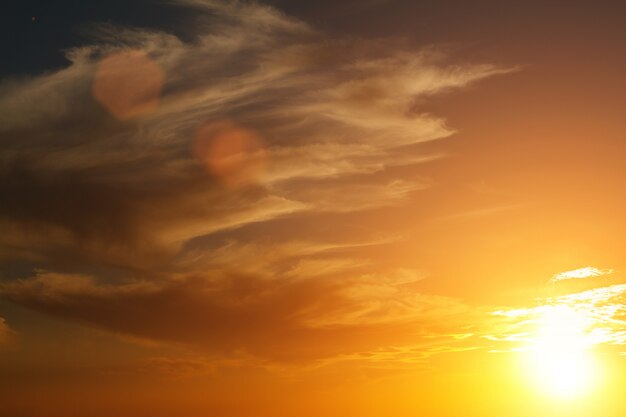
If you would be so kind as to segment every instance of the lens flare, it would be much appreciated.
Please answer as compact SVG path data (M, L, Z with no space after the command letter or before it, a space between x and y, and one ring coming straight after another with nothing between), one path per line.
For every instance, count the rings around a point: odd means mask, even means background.
M199 128L194 139L194 152L198 160L224 185L235 188L253 183L258 180L264 169L266 155L261 138L253 131L228 120L215 123L208 123Z
M110 55L101 60L95 75L92 89L94 98L99 102L112 114L120 120L125 120L154 111L158 105L164 81L164 75L162 69L142 51L136 50L130 50Z

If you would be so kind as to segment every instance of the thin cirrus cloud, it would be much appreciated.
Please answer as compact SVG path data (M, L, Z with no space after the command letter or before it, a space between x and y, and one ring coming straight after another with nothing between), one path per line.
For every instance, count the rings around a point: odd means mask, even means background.
M199 0L180 2L180 6L198 8L194 40L186 42L167 32L102 25L93 28L94 44L68 50L69 67L58 71L0 83L0 126L2 149L0 184L0 259L28 261L39 271L33 276L1 283L1 297L44 312L135 337L194 345L225 353L242 350L270 357L335 355L376 348L382 344L409 342L418 335L410 330L433 318L463 310L456 300L419 294L408 281L392 279L397 271L375 266L367 257L338 253L379 242L379 235L346 244L345 236L334 236L330 242L315 242L298 235L297 220L322 213L345 214L403 204L414 193L431 186L431 181L415 175L392 177L388 168L413 166L442 156L421 151L418 144L450 136L453 132L441 118L415 109L421 100L509 70L486 64L457 64L434 47L413 51L395 46L393 40L331 39L308 25L260 4ZM260 255L253 242L260 238L251 226L270 223L280 230L283 222L290 222L291 236L270 236ZM123 59L142 61L135 71L147 68L158 75L149 82L117 82L128 72ZM120 280L110 282L94 273L55 273L56 266L82 271L105 266L124 271ZM218 147L215 127L219 126L219 137L254 138L254 146ZM209 256L196 243L202 240L221 240L236 231L238 235ZM262 156L262 164L240 174L256 156ZM202 146L194 145L200 131L205 132ZM363 273L365 264L375 272Z

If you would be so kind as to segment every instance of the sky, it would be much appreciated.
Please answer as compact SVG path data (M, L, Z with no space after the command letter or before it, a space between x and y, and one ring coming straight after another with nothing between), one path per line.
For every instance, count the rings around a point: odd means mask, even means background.
M624 20L626 9L620 2L538 1L269 0L265 1L188 0L74 1L6 1L1 10L0 128L0 414L15 417L107 416L138 417L347 416L622 416L626 411L626 281L624 253L626 163Z

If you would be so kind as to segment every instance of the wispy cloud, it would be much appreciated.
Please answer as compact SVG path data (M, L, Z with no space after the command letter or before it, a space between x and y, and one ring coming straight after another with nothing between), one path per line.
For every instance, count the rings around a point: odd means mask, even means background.
M552 277L551 282L555 282L559 281L577 279L583 279L596 277L613 274L614 270L610 269L600 269L593 267L588 267L580 268L575 270L567 271L556 274Z
M101 25L93 34L100 43L68 51L69 68L41 76L2 83L0 109L3 151L0 219L10 232L2 238L4 257L27 253L34 257L46 257L42 252L68 252L115 264L139 264L143 259L177 251L181 242L199 236L300 212L363 210L402 202L402 197L427 185L399 177L381 184L373 175L391 166L417 164L439 156L398 148L451 135L442 118L412 110L416 99L463 86L505 70L489 65L448 64L446 57L432 48L418 52L391 49L379 41L327 39L304 24L261 5L207 1L184 2L207 10L208 27L199 27L195 42L187 43L167 33ZM247 190L224 189L216 178L203 170L191 151L194 134L204 124L227 119L255 131L265 141L266 169ZM129 50L144 53L164 72L165 83L158 107L129 121L118 121L91 95L93 74L100 69L101 58ZM124 259L129 247L137 254L134 259ZM47 242L42 242L40 230L46 230Z
M403 205L412 194L433 185L430 180L394 167L413 167L444 155L422 151L419 145L455 133L442 118L422 110L420 104L431 97L510 70L487 64L462 64L433 47L415 50L400 47L391 40L333 39L300 21L256 3L201 0L179 1L180 6L198 8L194 39L188 42L161 31L100 25L90 31L94 44L68 50L69 67L42 75L0 83L0 228L0 260L22 260L40 269L33 276L1 283L0 296L40 311L135 337L199 346L221 354L242 350L273 357L301 357L346 354L396 343L413 343L419 330L465 309L457 300L420 293L413 284L420 275L410 270L382 267L356 249L386 241L379 233L356 240L334 223L323 226L324 218ZM332 238L309 237L305 224L334 230Z

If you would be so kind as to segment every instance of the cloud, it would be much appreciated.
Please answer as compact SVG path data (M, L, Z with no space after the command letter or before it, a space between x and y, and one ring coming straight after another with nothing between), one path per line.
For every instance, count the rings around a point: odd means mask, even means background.
M442 54L430 48L419 52L390 50L380 41L329 39L303 23L262 5L211 1L183 1L206 12L207 26L199 26L194 42L185 42L168 33L102 25L92 31L98 43L67 51L70 67L40 76L4 82L1 86L0 111L3 150L0 180L0 220L9 232L0 241L3 257L24 256L39 260L51 253L90 258L97 262L135 267L176 253L183 242L196 237L298 213L325 211L349 212L400 203L406 195L426 185L395 177L383 185L374 176L392 166L417 164L438 157L415 150L408 152L400 147L449 136L452 132L441 119L415 110L416 100L505 71L494 66L448 64ZM223 186L215 176L203 170L191 151L194 134L204 124L224 120L254 131L265 142L266 170L249 188L234 190ZM118 120L93 95L91 82L111 62L122 68L125 58L136 72L159 67L166 80L157 109L151 80L148 106L129 121ZM107 94L115 95L115 81L126 73L141 80L141 74L126 70L108 81ZM115 98L113 102L141 99L141 92ZM42 242L39 231L46 230L47 242ZM139 108L140 103L128 103L125 108ZM131 65L141 57L141 65ZM133 251L132 259L123 254Z
M26 261L39 270L32 276L1 283L0 296L43 312L135 337L198 346L222 354L241 350L272 357L317 357L366 350L390 343L410 343L426 327L444 327L442 320L465 310L456 300L420 293L413 284L418 280L409 270L384 268L358 250L390 240L375 231L365 238L352 238L345 225L323 224L325 214L339 216L404 204L411 195L433 185L431 180L403 170L445 155L423 151L420 144L454 134L443 119L422 109L428 98L510 70L487 64L460 64L433 47L411 50L388 40L332 38L299 21L257 3L187 0L178 4L199 10L191 41L161 31L100 25L90 31L93 44L68 50L69 67L38 76L4 81L0 84L0 261ZM321 230L332 230L332 236L320 237Z

